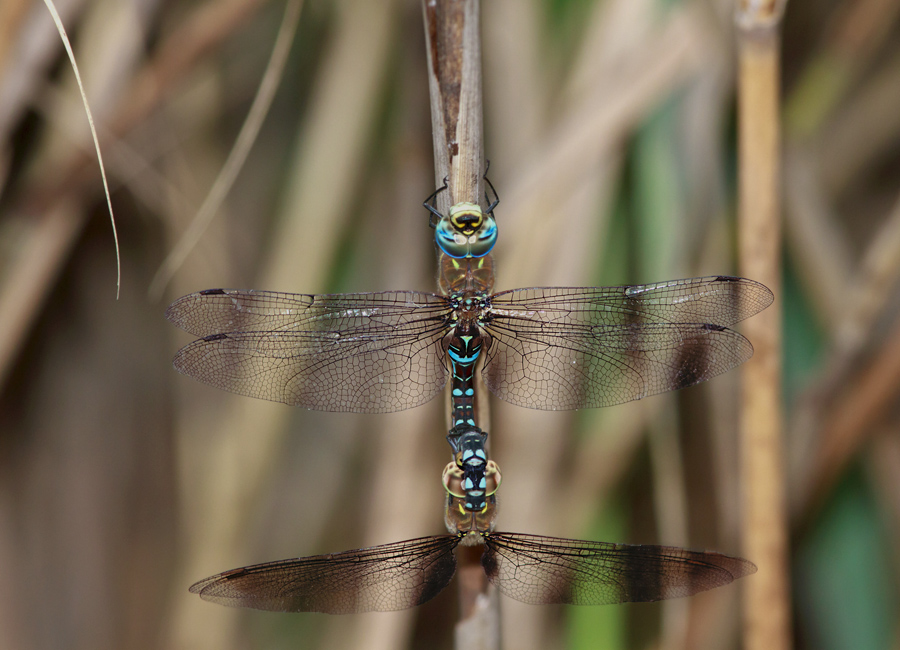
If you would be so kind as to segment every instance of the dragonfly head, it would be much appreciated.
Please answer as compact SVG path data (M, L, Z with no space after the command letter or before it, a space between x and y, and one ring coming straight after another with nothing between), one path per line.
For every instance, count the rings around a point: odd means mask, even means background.
M441 250L447 255L457 259L475 257L482 257L491 251L497 241L497 227L496 222L491 213L484 213L478 204L466 202L462 202L452 206L447 215L441 217L436 226L436 241Z

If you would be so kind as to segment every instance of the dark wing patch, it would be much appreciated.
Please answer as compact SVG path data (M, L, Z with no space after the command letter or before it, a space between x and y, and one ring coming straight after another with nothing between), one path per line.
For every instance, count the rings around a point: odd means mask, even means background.
M752 346L744 337L726 327L756 313L770 304L773 296L765 286L746 279L717 276L638 286L587 288L537 288L508 291L493 296L483 326L491 338L482 375L486 384L499 398L524 407L549 410L589 408L607 406L689 386L723 373L752 357Z
M456 560L453 551L460 540L457 536L446 535L421 538L345 552L261 564L228 571L195 583L189 590L206 600L227 606L286 612L315 612L339 614L400 610L422 604L435 596L448 584L455 572Z
M735 579L754 573L757 567L747 560L711 552L701 552L672 547L617 544L508 533L493 533L484 535L486 547L481 561L490 580L504 595L529 604L559 604L592 605L653 601L688 596L731 583Z

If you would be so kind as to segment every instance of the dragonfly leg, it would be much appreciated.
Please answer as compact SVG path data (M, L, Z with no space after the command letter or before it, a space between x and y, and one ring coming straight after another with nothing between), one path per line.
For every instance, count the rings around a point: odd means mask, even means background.
M499 204L499 197L493 185L487 176L491 162L488 159L483 177L494 196L493 202L488 194L487 190L485 190L485 199L488 204L488 206L484 213L491 214L496 206Z
M448 189L448 177L445 176L443 180L443 185L437 189L423 202L423 206L431 213L429 223L430 227L435 228L443 216L436 208L436 198L439 193Z

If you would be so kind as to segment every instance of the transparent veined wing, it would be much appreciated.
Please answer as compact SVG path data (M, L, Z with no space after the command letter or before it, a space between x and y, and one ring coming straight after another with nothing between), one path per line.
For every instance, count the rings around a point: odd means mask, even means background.
M484 383L499 397L516 405L545 410L590 408L608 406L692 385L723 373L752 357L752 344L727 327L757 313L772 303L772 293L759 283L741 278L715 276L644 285L590 288L530 288L502 292L492 296L483 327L491 339L483 371Z
M266 563L228 571L202 580L191 586L190 591L209 601L228 606L287 612L315 612L338 614L401 610L421 604L436 596L450 581L455 572L456 560L453 551L459 542L458 536L444 535L416 539L345 552Z
M376 413L403 410L427 402L440 392L448 376L439 342L449 328L450 307L444 297L428 293L395 291L376 293L313 295L215 289L187 295L172 303L165 316L176 325L201 338L179 351L174 360L175 369L204 383L239 394L319 410Z
M482 557L482 563L490 581L506 596L530 604L558 604L591 605L654 601L688 596L728 584L734 580L756 572L756 566L747 560L712 552L702 552L666 546L614 544L510 533L484 534L486 548Z

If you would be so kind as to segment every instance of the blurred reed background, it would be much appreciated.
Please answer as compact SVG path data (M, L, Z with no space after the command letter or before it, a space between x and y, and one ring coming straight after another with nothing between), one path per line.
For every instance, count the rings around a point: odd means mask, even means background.
M284 3L235 0L160 3L60 0L104 146L122 248L122 299L115 301L115 252L84 115L60 40L42 2L3 0L0 17L0 648L450 648L456 611L454 588L415 611L342 617L246 612L207 604L186 590L198 578L246 564L396 541L443 531L440 470L447 461L442 399L410 412L372 416L314 413L226 394L179 376L169 365L174 352L191 338L162 319L166 304L184 293L214 286L312 292L435 289L432 232L420 203L434 186L420 1L307 0L270 113L217 217L159 296L148 291L162 264L202 205L247 115L285 15ZM784 360L795 637L797 648L899 648L900 448L897 401L900 378L900 182L900 5L886 0L790 1L784 25L785 211ZM616 284L735 272L735 62L732 2L633 0L484 0L485 147L499 196L498 287ZM600 411L546 414L492 402L492 454L504 470L499 530L622 542L671 544L740 553L736 427L738 372L698 387ZM502 599L504 646L510 648L738 648L741 589L734 585L686 601L598 608L533 607Z

